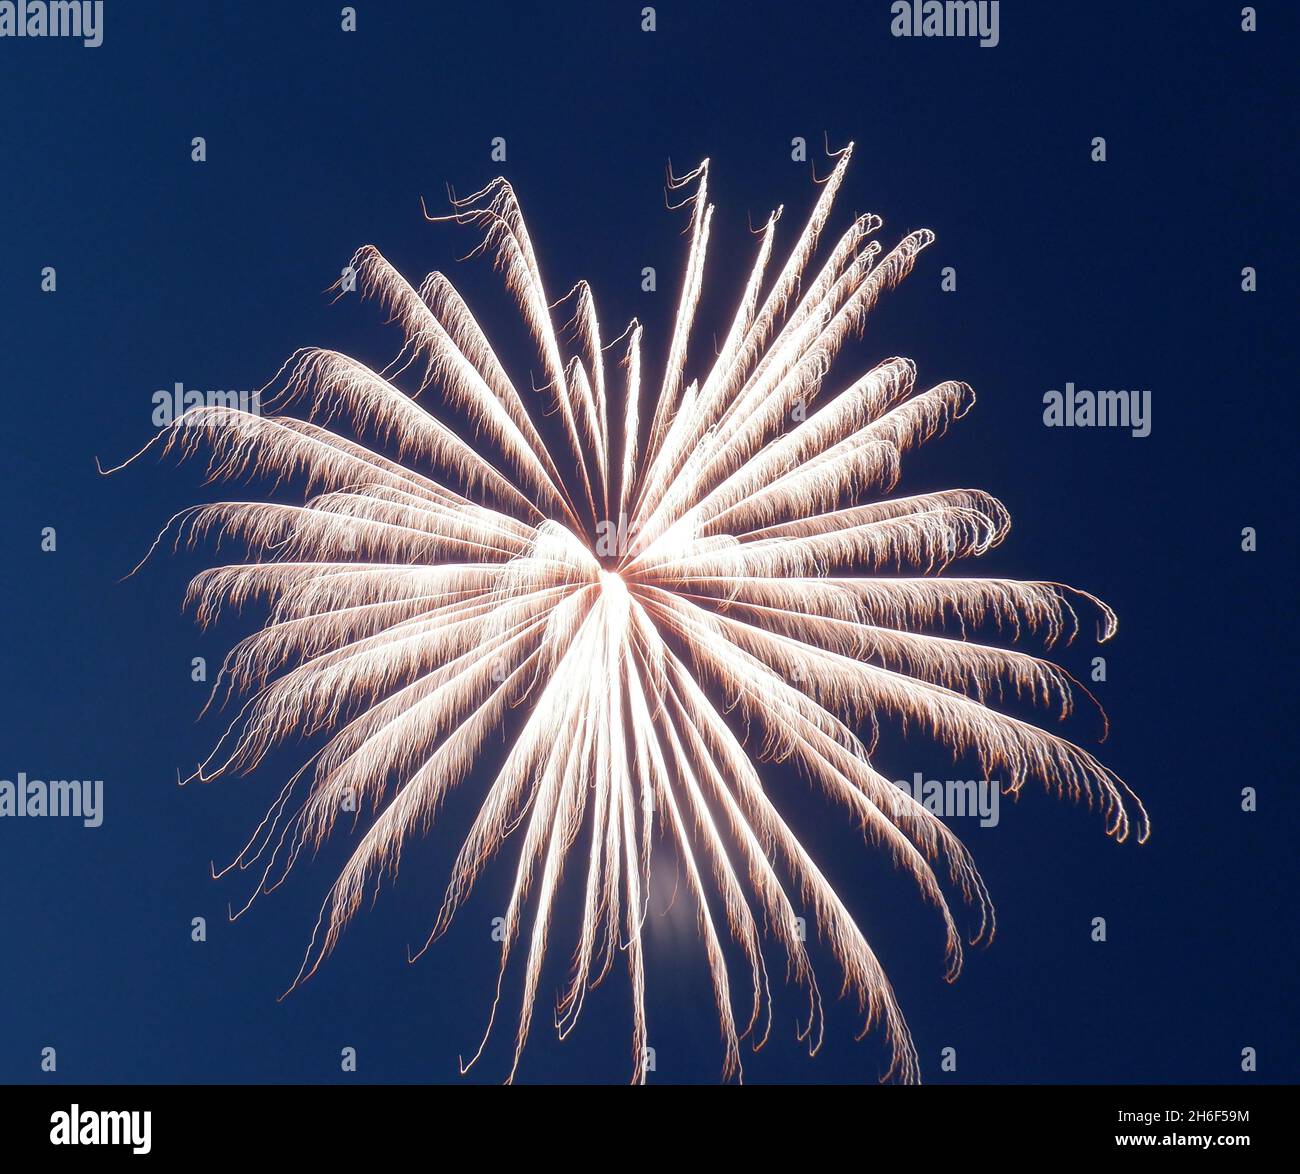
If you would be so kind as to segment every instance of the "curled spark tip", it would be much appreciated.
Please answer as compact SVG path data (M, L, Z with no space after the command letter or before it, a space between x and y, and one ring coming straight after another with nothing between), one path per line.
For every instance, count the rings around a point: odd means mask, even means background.
M480 762L499 757L453 867L433 931L413 964L447 928L486 867L510 840L519 851L500 931L500 972L485 1035L462 1075L482 1056L512 959L523 979L510 1080L518 1073L565 884L580 893L571 978L554 1016L561 1038L573 1029L587 994L621 958L631 975L633 1056L647 1046L645 993L656 830L678 861L680 898L693 908L724 1041L723 1075L741 1077L738 1040L762 1047L773 1025L766 956L776 950L810 1002L795 1034L814 1056L824 1041L822 1001L798 919L808 919L888 1053L888 1079L917 1080L917 1054L888 979L855 919L775 805L758 769L766 760L791 764L895 861L944 920L948 981L962 965L952 894L975 915L971 945L992 941L996 913L967 850L939 817L883 776L871 761L883 726L926 733L953 754L975 753L1015 800L1030 777L1101 810L1114 837L1150 834L1145 810L1124 783L1078 746L986 704L1001 695L1068 710L1074 679L1044 659L973 638L981 630L1054 642L1079 630L1078 599L1099 607L1098 638L1114 635L1114 613L1096 597L1055 584L938 574L1006 539L1010 515L990 494L963 489L904 496L892 492L910 453L969 412L975 393L960 381L918 386L916 364L895 358L834 384L837 356L935 236L919 229L888 251L871 239L880 217L861 215L828 248L821 243L854 143L831 152L835 162L785 260L773 260L780 205L756 234L756 255L728 327L714 347L691 348L713 226L707 159L679 178L667 163L667 192L699 181L686 200L688 250L675 317L653 380L638 319L608 342L589 285L578 281L559 302L549 298L513 187L501 177L463 198L447 185L451 213L424 218L478 227L535 350L540 378L517 385L475 314L440 274L412 286L370 245L354 254L362 297L376 299L405 335L400 356L380 372L331 350L302 349L279 369L268 415L206 410L203 429L166 433L162 450L189 459L206 441L211 479L262 477L305 484L306 503L238 502L193 507L168 521L146 559L176 522L175 542L239 542L249 559L196 576L188 595L202 624L253 602L269 610L265 626L234 646L212 691L250 699L191 780L250 773L289 740L328 731L328 739L287 784L227 871L253 869L258 883L239 916L329 838L344 811L360 838L326 897L290 994L332 951L343 929ZM576 293L572 318L558 327L551 313ZM445 413L423 407L435 387Z

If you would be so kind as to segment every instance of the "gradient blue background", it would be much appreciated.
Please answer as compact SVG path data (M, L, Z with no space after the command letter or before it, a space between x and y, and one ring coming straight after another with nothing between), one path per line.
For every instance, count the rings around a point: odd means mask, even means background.
M970 572L1063 580L1101 594L1122 617L1100 694L1113 724L1103 755L1147 801L1156 831L1146 847L1111 843L1096 815L1029 790L993 830L957 821L999 905L1000 935L951 988L942 981L940 926L915 895L801 781L773 772L776 795L867 931L896 986L930 1081L1275 1081L1295 1078L1294 249L1294 30L1282 4L1260 4L1260 33L1239 32L1239 4L1002 4L1001 44L891 38L887 3L709 5L660 2L657 34L639 32L639 4L360 4L360 31L342 34L336 3L130 5L109 0L102 48L57 41L0 41L0 295L4 326L3 697L0 777L103 777L107 819L96 831L70 821L0 821L0 1079L91 1081L450 1081L484 1024L498 949L488 935L511 871L501 860L446 940L408 967L406 943L423 941L469 808L462 802L308 985L281 1004L347 837L233 926L224 912L247 888L209 879L208 862L233 856L297 759L277 760L251 779L178 790L174 773L206 752L223 723L194 724L205 690L189 681L191 656L217 661L246 625L199 634L179 606L187 578L212 555L161 560L119 583L175 509L223 494L199 484L199 470L146 462L107 480L95 472L147 440L155 389L257 387L300 345L335 346L379 365L394 352L376 307L322 295L356 246L372 241L407 275L450 271L526 381L528 354L488 264L456 262L475 238L420 219L419 198L471 190L501 170L517 185L553 293L589 277L611 335L635 313L662 354L685 248L683 216L664 212L663 167L711 156L716 215L705 302L727 313L754 247L746 227L783 201L787 244L817 192L788 143L803 134L823 175L822 139L859 144L832 231L868 208L885 216L885 241L926 225L940 237L846 355L842 373L895 353L916 358L921 380L967 379L981 396L975 412L907 468L906 491L977 485L1005 501L1016 523L1007 543ZM669 918L651 933L650 1019L660 1081L714 1081L722 1063L710 992L687 924ZM570 946L560 939L520 1077L529 1081L624 1080L630 1071L627 983L619 974L589 998L580 1029L559 1045L547 1007ZM749 1081L873 1081L882 1055L847 1006L831 1003L825 1050L811 1061L792 1037L798 1000L785 995L769 1048L746 1061ZM1041 393L1064 383L1153 389L1153 435L1044 429ZM891 744L883 765L947 777L947 755L923 743ZM509 1066L512 984L502 1026L472 1080L500 1080ZM1066 666L1086 675L1092 644L1063 651ZM339 1048L358 1048L358 1075L339 1074ZM658 267L660 293L640 292L641 266ZM58 1048L58 1076L38 1072L43 1046ZM1241 787L1258 788L1260 813L1239 812ZM1242 1047L1259 1049L1259 1075L1240 1073ZM39 292L42 266L58 267L58 294ZM1239 551L1241 526L1258 527L1260 551ZM1239 290L1245 264L1259 267L1260 293ZM40 528L58 527L58 553L40 553ZM1110 162L1089 162L1092 136L1106 136ZM509 141L504 168L487 158L494 135ZM190 163L191 136L207 137L208 162ZM939 292L944 265L958 269L958 293ZM193 916L209 919L207 944L190 942ZM1092 917L1108 918L1109 942L1089 940ZM937 1068L945 1046L958 1049L956 1076ZM831 960L819 954L828 999L838 986Z

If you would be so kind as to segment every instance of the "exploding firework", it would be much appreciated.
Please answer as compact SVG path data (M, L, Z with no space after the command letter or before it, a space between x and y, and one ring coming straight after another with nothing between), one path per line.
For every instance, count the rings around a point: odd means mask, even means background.
M510 737L457 858L428 942L444 931L487 864L515 832L519 847L488 1034L513 950L526 946L512 1078L529 1033L565 866L573 860L581 906L570 977L555 1010L561 1039L622 950L631 978L633 1079L645 1079L645 950L652 844L667 841L693 903L720 1021L725 1076L739 1074L741 1040L761 1046L772 1028L767 958L778 951L809 1002L797 1030L815 1052L822 1035L822 1002L799 923L811 920L869 1028L880 1030L892 1060L885 1078L916 1080L919 1062L890 984L847 908L774 804L756 764L788 762L844 808L941 914L950 979L960 968L963 942L945 893L968 905L973 943L993 935L993 908L968 852L939 818L871 765L881 727L918 728L955 753L971 753L1012 794L1030 780L1101 809L1110 835L1146 837L1146 813L1122 781L1082 748L985 703L1006 696L1069 714L1077 683L1047 660L969 639L978 625L1054 643L1076 635L1081 607L1096 612L1100 639L1115 631L1114 613L1091 595L1055 583L947 576L949 564L997 545L1010 526L1002 504L978 489L891 497L903 457L971 408L972 389L956 381L918 391L913 363L896 357L827 390L832 363L883 293L906 276L933 234L917 230L884 253L876 215L858 216L818 264L813 262L852 151L841 151L789 256L770 279L780 210L756 232L756 258L722 343L692 378L688 358L712 223L707 163L668 184L686 195L690 247L660 381L650 385L639 322L607 341L586 282L551 303L513 188L500 178L433 219L471 226L503 275L539 357L544 386L521 393L468 305L440 272L413 288L372 246L357 252L345 283L378 300L404 333L399 356L380 373L338 352L305 349L285 363L258 415L223 406L194 406L156 439L168 453L206 453L212 478L300 478L310 498L302 505L244 502L194 506L168 524L176 542L242 539L255 560L198 574L187 596L202 624L254 599L270 608L267 625L231 650L213 694L248 699L197 778L250 772L287 739L328 733L325 743L288 782L232 866L260 868L259 893L278 886L304 850L318 850L344 815L365 829L325 900L295 985L314 973L372 886L395 871L407 839L428 831L450 791L472 775L493 735ZM744 959L738 993L724 948Z

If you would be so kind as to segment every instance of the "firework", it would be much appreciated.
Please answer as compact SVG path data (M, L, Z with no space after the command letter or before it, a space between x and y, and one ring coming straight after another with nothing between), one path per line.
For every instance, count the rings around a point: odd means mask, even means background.
M772 801L757 764L788 762L853 818L942 915L950 979L961 967L962 939L946 893L965 904L973 943L993 935L993 908L968 852L941 820L871 765L881 726L922 732L955 753L970 754L1012 794L1030 780L1101 809L1110 835L1146 837L1146 814L1121 780L1083 749L985 703L1006 696L1069 714L1078 683L1046 660L968 638L980 625L1053 643L1074 638L1083 608L1096 613L1100 639L1114 633L1114 613L1091 595L1053 583L948 576L948 565L1000 543L1010 523L1002 505L978 489L893 497L903 456L969 411L974 394L960 381L919 389L913 363L893 357L854 379L831 377L837 356L883 294L907 275L933 234L913 231L887 252L876 240L880 218L860 215L828 249L820 247L852 150L840 152L792 249L773 277L779 210L756 233L756 258L725 337L704 360L690 348L712 225L708 161L668 185L683 190L690 244L671 336L654 384L639 322L608 340L585 282L552 303L512 187L500 178L433 219L472 227L499 269L537 352L544 387L521 392L466 303L439 272L413 287L369 246L349 266L357 289L378 301L404 334L400 354L382 372L327 349L297 352L263 393L263 415L221 406L193 407L156 439L167 452L205 454L212 478L296 479L306 484L306 504L221 503L184 510L167 527L177 543L213 538L246 542L252 561L202 572L187 596L202 624L253 599L269 606L269 622L230 652L212 696L247 700L197 778L250 772L286 740L325 734L324 744L290 780L231 867L257 868L264 893L344 822L364 830L325 901L295 985L313 974L372 888L396 869L407 841L430 830L448 793L475 773L506 729L510 737L457 857L429 941L444 931L482 871L513 835L518 852L488 1033L513 953L524 954L513 1076L530 1030L566 865L582 896L570 977L554 1011L562 1038L621 951L631 976L633 1079L645 1079L645 947L652 845L669 845L694 905L721 1026L724 1076L739 1074L742 1039L761 1047L771 1029L768 957L778 954L809 1001L797 1032L815 1052L823 1034L821 998L799 922L811 922L869 1028L880 1031L892 1058L885 1078L916 1080L919 1062L891 986L852 915ZM723 946L729 937L743 976L735 990Z

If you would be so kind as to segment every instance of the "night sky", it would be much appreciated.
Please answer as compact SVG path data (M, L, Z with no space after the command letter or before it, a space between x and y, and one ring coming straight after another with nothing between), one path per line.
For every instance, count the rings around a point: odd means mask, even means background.
M5 453L2 778L103 778L105 822L0 819L0 1080L91 1082L451 1082L485 1026L499 951L490 934L514 873L512 841L443 940L412 966L488 771L475 775L312 981L281 1003L352 834L346 832L234 925L253 875L215 880L311 745L277 755L249 778L177 788L234 714L196 722L207 688L190 680L192 657L216 664L252 619L200 632L180 604L190 575L219 559L211 549L159 559L120 582L178 508L223 497L302 500L294 486L204 487L199 466L148 460L101 478L152 435L152 396L160 388L257 388L297 346L325 345L382 366L397 349L379 306L324 293L358 245L372 242L413 281L438 268L459 285L522 387L538 369L508 298L469 230L424 222L420 210L504 173L516 187L553 297L589 278L610 337L638 315L653 372L665 351L687 239L685 214L664 209L663 175L710 157L715 219L696 358L732 309L756 242L747 229L784 203L779 243L791 244L829 167L822 145L858 144L827 240L868 209L883 215L885 245L922 226L939 236L835 368L845 379L894 354L915 359L921 385L966 379L980 398L973 413L907 463L900 493L978 486L1006 503L1015 525L1005 544L961 573L1063 581L1099 594L1121 617L1097 694L1112 722L1100 755L1145 799L1155 830L1146 846L1107 839L1100 816L1029 786L992 829L955 819L999 907L999 937L945 984L940 920L835 808L789 770L770 769L773 796L856 915L892 979L930 1082L1270 1082L1296 1079L1295 927L1294 134L1294 13L1261 3L1258 33L1240 31L1240 4L1002 4L999 41L892 38L888 3L657 4L657 31L641 32L641 4L358 4L358 31L340 31L339 3L128 4L108 0L102 43L0 39ZM658 1082L714 1082L723 1056L702 954L683 902L647 929L650 1035ZM624 970L591 994L574 1035L558 1043L548 1021L572 942L557 935L520 1080L618 1082L630 1075L630 1007ZM748 1082L874 1082L884 1051L837 993L834 960L813 948L828 1006L826 1047L812 1060L794 1037L800 997L778 994L771 1043L745 1061ZM1043 392L1065 385L1151 389L1152 433L1043 427ZM950 756L923 738L886 737L879 762L890 778L952 775ZM508 1072L519 983L512 971L494 1039L467 1081L498 1081ZM1087 638L1053 655L1084 680L1097 649ZM1098 722L1084 707L1064 731L1094 750ZM657 267L659 292L641 291L642 267ZM39 1071L44 1047L57 1048L57 1074ZM340 1072L342 1048L357 1049L358 1072ZM1258 292L1242 292L1242 267L1258 269ZM791 161L794 137L807 138L809 161ZM506 163L488 158L493 137L507 140ZM1256 788L1258 812L1242 812L1242 788ZM1258 1073L1242 1073L1245 1047L1258 1050ZM207 162L191 162L193 137L206 138Z

